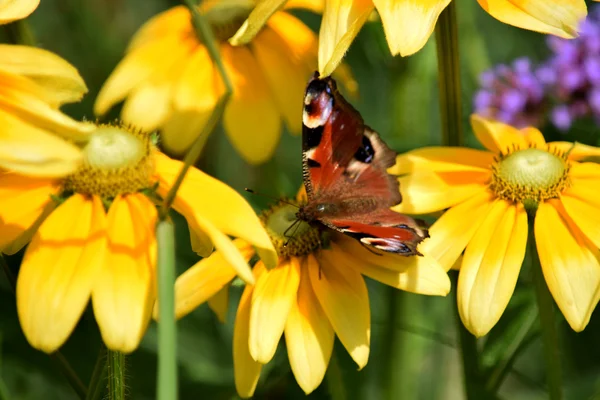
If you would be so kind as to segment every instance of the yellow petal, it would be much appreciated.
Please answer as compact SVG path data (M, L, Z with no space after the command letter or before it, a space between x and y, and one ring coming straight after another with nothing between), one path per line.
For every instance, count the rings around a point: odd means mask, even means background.
M538 253L546 282L555 301L573 330L579 332L585 328L600 297L600 253L597 247L586 238L567 214L558 200L551 200L539 205L535 220L535 234Z
M162 125L160 138L162 147L170 154L178 155L183 157L188 150L203 131L213 110L204 111L193 109L189 110L172 110L167 118ZM202 138L202 149L209 135L204 135Z
M369 299L366 285L361 274L351 269L344 269L337 257L337 253L322 249L318 263L312 254L308 256L308 266L311 283L319 302L332 325L336 334L353 359L361 369L367 364L370 350L370 318Z
M208 304L212 311L214 312L221 323L225 323L229 304L229 285L226 285L208 300Z
M356 36L370 15L374 8L372 0L325 0L325 7L321 24L319 36L318 69L321 76L327 76L331 75L341 61Z
M128 53L111 74L102 87L96 99L94 106L94 114L99 115L104 114L115 104L122 100L140 85L148 81L154 76L165 74L179 61L181 57L189 51L194 42L190 40L184 42L178 35L167 35L154 41L150 41ZM164 54L169 54L168 58Z
M596 247L600 247L600 202L597 195L597 190L598 186L592 186L574 185L561 196L561 201L567 213L577 226L586 235L588 239L596 245Z
M220 181L193 167L188 170L184 180L177 193L174 203L174 208L185 216L190 224L196 218L207 220L218 229L229 235L243 239L257 247L257 251L269 269L277 266L278 258L269 237L253 209L239 193ZM182 167L182 162L174 160L157 151L155 159L159 182L158 193L164 197L174 182Z
M438 18L443 9L450 3L450 0L373 0L381 18L390 50L393 55L407 56L415 53L423 47L429 38L433 31Z
M144 131L153 131L160 127L168 118L172 109L171 106L171 99L173 83L165 81L159 82L151 82L149 81L142 84L133 90L127 98L123 106L121 117L124 122Z
M581 20L585 17L587 12L584 0L478 0L479 4L491 15L500 21L514 26L539 32L551 34L566 38L572 38L577 36L577 27Z
M578 161L590 157L600 157L600 148L576 142L550 142L548 147L567 153L570 160Z
M39 4L39 0L7 0L0 3L0 24L6 24L11 22L17 20L24 18L28 16L36 9Z
M134 35L128 47L129 52L150 42L168 36L175 36L181 38L188 37L195 34L191 22L191 16L189 11L184 5L179 5L165 11L156 15L147 21Z
M92 291L93 307L103 340L109 349L116 350L128 353L136 349L144 333L150 318L156 291L155 283L156 245L155 229L157 214L155 206L142 194L115 197L108 212L108 249L106 259Z
M311 286L308 270L307 260L304 258L301 270L301 277L297 297L293 303L288 316L285 328L286 345L291 368L297 382L304 392L308 394L315 390L323 380L332 353L334 340L334 331Z
M323 12L324 4L324 0L288 0L285 4L284 9L288 10L289 9L303 9L311 11L319 14Z
M574 180L573 187L578 186L579 181L580 182L590 186L590 182L600 180L600 164L590 162L580 163L576 162L572 163L569 172L570 177Z
M340 258L340 263L350 267L364 275L393 287L410 292L429 295L447 295L450 290L450 281L446 272L436 260L430 255L406 257L390 254L374 255L355 241L351 243L345 241L338 245L331 243L333 251L337 251L336 257ZM394 270L382 265L384 263L394 263ZM382 259L378 262L375 257Z
M292 257L273 269L266 271L257 281L253 292L250 316L249 350L254 360L264 364L268 363L274 355L280 338L283 333L289 312L296 299L300 280L300 259Z
M255 58L247 47L233 47L224 44L221 48L221 54L228 73L234 87L234 93L226 107L223 124L230 141L235 148L249 164L262 164L271 158L279 141L281 130L281 116L273 99L267 82Z
M466 328L477 337L487 334L500 318L512 296L525 255L528 229L527 215L524 208L521 204L515 205L503 200L497 200L490 209L477 231L467 246L460 270L457 291L458 310L462 321Z
M543 148L547 145L544 137L542 133L536 128L532 127L527 127L520 130L520 132L524 137L526 142L532 146L539 148Z
M427 239L418 247L421 252L436 258L442 266L447 270L451 268L471 239L490 208L492 199L492 195L487 190L476 195L471 199L452 208L445 212L429 229L430 238Z
M399 178L400 190L402 197L402 202L391 209L395 211L408 214L426 214L446 209L469 199L478 193L484 191L491 175L491 171L476 172L434 173L425 169Z
M17 307L22 329L29 343L35 348L51 353L60 347L70 335L86 306L98 273L103 264L106 248L106 217L101 200L97 196L89 200L82 195L75 194L68 199L49 216L35 235L25 254L18 277L17 286Z
M504 153L515 146L522 148L528 148L528 143L525 139L524 135L515 128L509 125L496 121L484 118L476 114L472 114L470 119L472 127L476 137L483 146L494 153Z
M234 36L229 39L229 43L234 46L244 45L250 43L266 24L267 20L285 4L286 0L258 0L255 8L254 8L248 17L237 31Z
M59 187L55 181L46 179L34 179L8 172L0 172L0 251L9 254L14 254L26 244L36 230L35 226L42 222L41 216L47 216L55 206L50 196L58 193ZM24 236L28 237L24 240L18 240ZM19 244L15 245L16 240Z
M26 46L0 44L0 70L26 77L37 84L42 91L44 99L53 107L57 107L63 104L79 101L88 90L85 83L76 68L60 57L51 52L38 48Z
M251 307L251 303L254 287L247 284L242 295L238 306L234 325L233 344L233 353L234 375L236 390L239 396L243 398L247 398L252 397L256 388L262 367L262 364L254 360L250 354L249 347L250 317ZM265 270L261 263L257 263L253 271L255 280L259 280L261 275Z
M423 169L425 169L435 172L482 172L489 171L494 161L494 154L486 151L466 148L454 147L428 147L410 151L397 156L396 164L387 170L389 174L400 175L417 172Z
M317 44L317 36L312 30L296 17L284 12L278 12L271 17L267 25L276 32L279 36L286 44L287 49L286 56L296 63L304 65L309 74L313 72L315 67L317 55L316 50ZM304 79L308 82L308 76Z
M300 62L284 55L289 53L289 48L285 41L273 30L267 27L258 35L252 43L252 49L267 81L279 109L285 120L289 130L295 133L301 132L302 108L297 105L302 104L305 86L311 71L304 65L305 59Z
M208 257L201 260L194 265L177 278L175 285L175 310L177 319L183 317L223 289L236 275L236 271L230 265L221 252L217 251ZM234 244L248 261L251 258L254 252L251 246L240 240L235 240ZM154 308L156 318L158 308L158 301Z

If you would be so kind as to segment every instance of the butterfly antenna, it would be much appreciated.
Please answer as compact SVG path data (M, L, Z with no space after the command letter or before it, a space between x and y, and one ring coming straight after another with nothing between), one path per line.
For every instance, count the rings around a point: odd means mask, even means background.
M300 208L298 205L292 203L277 197L258 192L252 189L248 188L244 188L245 191L249 193L268 198L272 200L293 206L293 207Z

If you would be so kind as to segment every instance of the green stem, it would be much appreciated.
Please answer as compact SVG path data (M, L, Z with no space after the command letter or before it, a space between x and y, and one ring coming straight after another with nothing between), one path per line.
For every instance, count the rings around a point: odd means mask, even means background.
M469 332L464 326L460 318L457 307L456 290L454 290L455 318L456 321L463 367L463 382L465 390L466 399L473 400L480 399L483 392L482 381L482 375L480 367L480 360L476 337ZM452 287L456 289L458 281L458 273L450 273L450 277L452 281Z
M562 389L562 382L561 363L559 351L559 342L554 309L554 301L549 291L542 271L535 241L534 230L534 218L530 216L529 221L529 230L528 245L531 258L532 273L541 327L541 331L547 370L547 382L551 400L559 400L563 398Z
M103 386L102 384L105 378L107 370L107 350L103 342L101 344L94 369L90 381L87 394L85 400L97 400L102 398L103 392Z
M6 34L7 38L10 43L19 45L36 46L36 41L33 32L30 27L28 21L21 19L8 24L4 26L4 30Z
M462 106L460 75L460 66L456 9L455 1L452 1L440 15L435 29L437 50L438 66L440 107L443 137L443 145L458 146L463 145L462 115Z
M206 47L212 60L215 64L223 82L225 87L225 91L216 104L207 122L199 136L194 142L183 160L184 164L178 176L173 185L165 197L160 214L161 219L166 219L170 208L175 198L176 193L184 178L189 168L194 164L201 154L204 144L207 138L214 129L224 113L226 106L233 92L233 86L226 71L219 51L218 44L208 23L192 0L183 0L184 4L188 7L192 16L192 21L197 37Z
M108 392L108 400L125 400L125 357L123 353L117 351L107 350L107 366L108 382L107 386Z
M86 398L87 389L77 374L68 361L60 351L56 350L55 352L49 355L51 359L68 381L79 397L82 399ZM6 276L13 293L16 293L16 278L10 269L3 255L0 253L0 264Z
M158 254L158 301L159 311L158 334L158 379L157 386L158 400L172 400L177 399L178 392L177 381L177 356L176 341L177 329L175 315L174 295L175 273L175 252L174 229L172 221L160 221L157 226Z

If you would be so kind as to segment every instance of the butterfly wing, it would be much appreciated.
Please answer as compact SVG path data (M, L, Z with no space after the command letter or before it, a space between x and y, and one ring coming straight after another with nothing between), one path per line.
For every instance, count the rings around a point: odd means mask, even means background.
M334 79L328 78L319 79L316 73L307 86L304 102L303 123L303 175L309 203L306 207L309 214L323 205L328 212L315 213L315 218L325 225L359 239L363 243L386 251L409 255L417 253L416 245L428 235L426 229L410 217L394 212L388 208L401 202L398 179L386 172L395 162L396 153L387 147L376 132L365 126L362 116L338 93Z

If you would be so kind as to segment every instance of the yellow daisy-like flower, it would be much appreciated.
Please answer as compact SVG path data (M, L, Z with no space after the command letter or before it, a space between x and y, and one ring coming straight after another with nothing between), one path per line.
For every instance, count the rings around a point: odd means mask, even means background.
M144 334L156 296L156 242L157 204L168 193L183 164L156 151L149 135L133 132L122 127L101 126L96 128L83 150L85 162L74 173L62 179L32 178L5 171L0 174L0 251L13 254L31 240L25 252L18 277L16 290L18 314L24 334L32 346L46 352L54 352L67 339L91 298L95 315L104 341L110 349L126 352L134 351ZM223 253L234 270L249 283L254 283L254 278L244 256L239 252L228 235L239 237L255 245L266 263L276 264L276 254L267 234L252 209L238 193L224 184L192 167L188 172L172 206L189 221L193 249L205 256L211 253L213 245Z
M0 25L12 22L16 20L22 19L28 16L37 8L39 4L39 0L7 0L0 2Z
M597 193L600 182L600 164L582 161L587 157L600 156L600 149L576 143L560 142L546 143L541 133L535 128L518 129L473 115L471 121L476 137L489 151L453 147L419 149L398 156L397 164L389 171L400 175L403 201L395 211L417 214L429 213L449 209L429 228L430 236L420 248L436 257L446 269L451 268L464 250L457 290L459 314L464 324L475 336L484 336L497 323L512 296L525 255L529 224L528 212L534 224L535 240L545 280L556 302L572 329L579 332L585 328L600 297L600 204Z
M328 76L336 69L356 36L371 14L376 8L381 18L390 50L393 55L407 56L415 53L423 47L431 35L440 14L451 0L325 0L325 4L319 37L319 52L318 59L319 71L322 76ZM568 38L576 37L577 25L587 14L585 0L477 0L483 9L500 21L518 27ZM232 43L238 45L248 43L268 19L270 15L284 5L287 0L262 0L238 32L232 39Z
M285 337L291 368L300 387L308 394L318 387L324 377L332 352L335 334L361 369L367 364L370 347L370 316L369 299L363 275L399 289L429 295L445 295L449 292L450 284L447 274L431 256L405 257L389 254L374 254L357 241L337 232L324 231L303 222L286 232L295 221L298 208L283 201L264 213L261 218L279 253L279 265L269 270L261 260L256 263L253 270L257 285L245 287L236 315L233 346L236 390L241 397L251 397L255 391L262 367L273 358L281 336ZM199 262L179 277L176 282L176 316L181 317L215 295L220 297L236 273L228 263L224 252L217 252ZM254 256L254 250L244 240L237 240L237 246L248 261ZM291 238L285 234L294 232Z
M86 141L90 131L94 129L92 125L75 121L58 110L61 105L77 101L87 92L87 87L76 69L67 62L53 53L32 47L0 44L0 167L12 170L22 174L43 177L57 177L72 173L79 165L82 159L81 150L73 143ZM7 6L13 3L26 3L28 2L8 2ZM0 21L2 9L0 5Z
M226 107L223 120L223 126L233 146L249 163L258 164L270 159L279 141L283 119L291 132L299 133L301 129L301 103L305 85L316 64L317 36L298 19L283 11L276 13L249 46L233 47L225 41L233 35L256 4L252 1L221 0L204 3L201 11L210 23L220 44L221 56L234 88L233 95ZM114 104L126 98L122 113L123 120L147 130L162 129L162 145L172 153L182 153L188 148L202 130L217 102L226 90L205 46L198 39L192 25L189 10L181 5L158 15L145 24L133 38L126 55L109 78L100 92L95 105L96 114L103 114Z

